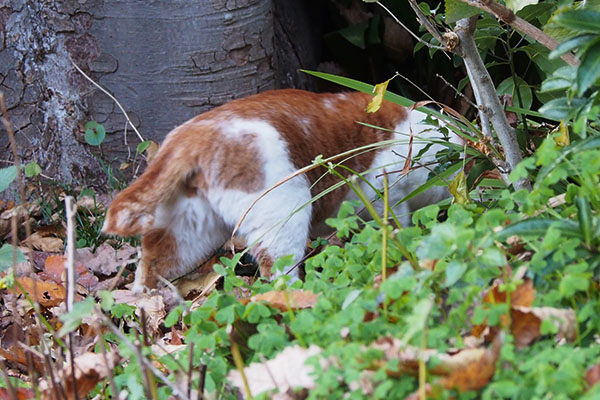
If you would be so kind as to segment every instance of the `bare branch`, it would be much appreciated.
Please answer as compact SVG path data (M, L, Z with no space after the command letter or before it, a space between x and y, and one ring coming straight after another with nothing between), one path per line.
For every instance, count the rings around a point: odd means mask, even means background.
M511 10L493 0L462 0L463 2L487 12L511 26L522 33L531 37L550 50L554 50L560 43L548 35L541 30L518 16ZM567 53L560 56L566 63L572 66L577 66L580 62L578 58L571 53Z
M516 137L514 129L509 125L492 80L478 52L473 36L477 22L478 16L457 20L455 31L459 38L459 43L456 49L457 53L463 57L473 87L477 87L479 94L480 100L479 104L484 106L484 111L488 116L493 127L504 150L507 163L507 170L499 172L507 174L515 168L518 163L522 160L522 155ZM530 184L528 180L522 179L514 183L516 190L524 188L530 190Z

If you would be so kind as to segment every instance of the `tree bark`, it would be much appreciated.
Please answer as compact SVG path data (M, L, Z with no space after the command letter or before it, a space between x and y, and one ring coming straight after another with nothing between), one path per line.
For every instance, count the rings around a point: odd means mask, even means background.
M123 161L132 156L139 141L130 129L125 130L126 118L112 100L94 86L73 67L72 62L117 98L144 137L159 141L174 127L197 114L232 99L275 87L273 63L273 21L271 0L158 0L150 2L122 0L0 0L0 88L6 95L10 118L16 130L19 151L25 161L39 162L45 175L64 183L103 184L107 179L99 170L98 151L84 142L84 124L92 119L106 126L107 135L102 147L104 159ZM12 158L6 144L6 135L0 135L0 159L6 167Z

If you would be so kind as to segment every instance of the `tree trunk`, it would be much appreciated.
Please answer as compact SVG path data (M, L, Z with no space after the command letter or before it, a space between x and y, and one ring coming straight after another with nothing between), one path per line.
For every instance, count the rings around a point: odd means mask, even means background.
M11 119L16 131L20 154L24 161L38 161L45 175L63 183L102 184L107 178L100 170L99 157L109 161L131 159L139 140L130 128L125 129L126 119L113 100L94 86L72 66L73 61L94 80L116 97L144 138L160 141L172 128L199 113L236 97L244 96L274 87L272 1L268 0L166 0L144 1L119 0L0 0L0 77ZM97 148L87 145L84 139L84 124L91 120L103 124L107 132L100 156ZM0 159L6 167L13 160L4 133L0 138Z

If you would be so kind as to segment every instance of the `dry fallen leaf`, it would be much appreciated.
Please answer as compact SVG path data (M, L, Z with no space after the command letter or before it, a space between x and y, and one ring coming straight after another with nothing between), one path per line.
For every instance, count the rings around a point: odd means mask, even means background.
M27 277L20 277L15 280L23 287L24 292L32 298L32 300L37 301L42 305L46 307L53 307L63 302L66 297L66 290L64 286L48 281L43 281L35 278ZM23 293L17 284L8 290L10 293L23 294Z
M39 336L37 329L32 329L32 325L22 326L20 324L10 323L0 334L0 356L4 357L6 360L18 363L24 366L27 366L27 346L24 344L39 345ZM36 368L42 368L44 364L44 360L36 356L36 353L30 352L29 353Z
M477 390L486 386L494 375L496 362L500 353L502 335L498 335L490 348L480 349L467 349L451 356L441 358L442 364L450 373L440 379L439 383L447 389L455 388L462 392L472 390Z
M61 283L65 281L66 268L66 264L67 258L62 255L51 255L46 258L44 265L44 271L49 278L56 283Z
M293 346L287 347L273 359L262 363L253 363L248 366L244 370L252 396L256 396L261 393L278 389L279 393L284 393L293 388L311 389L316 387L313 375L314 368L305 364L307 359L312 356L319 354L322 350L313 344L308 349L298 346ZM231 370L228 375L228 378L232 384L236 386L244 396L246 396L243 381L240 372L236 370Z
M534 300L536 291L533 287L533 281L529 279L525 279L511 294L511 306L519 306L530 307ZM499 283L495 283L484 297L483 302L490 304L498 304L506 302L506 292L500 291ZM488 327L486 323L472 327L472 334L476 337L480 337L485 333L486 340L492 340L495 335L498 331L498 327ZM508 321L506 316L502 316L502 326L506 326Z
M60 255L51 255L46 259L44 271L39 275L47 277L56 283L64 283L66 280L66 275L67 257ZM77 283L85 288L89 291L93 289L97 285L99 281L97 277L91 273L90 273L88 269L79 262L75 267L76 271Z
M0 400L20 400L35 399L35 393L32 389L28 389L20 387L18 388L14 388L15 394L16 395L12 395L9 389L4 388L0 388Z
M271 291L253 296L250 300L252 302L263 301L272 307L284 312L288 310L288 305L293 310L311 308L317 303L318 295L312 292L303 290L295 290L293 291Z
M30 218L34 216L40 215L40 206L36 203L28 203L26 204L22 204L11 208L4 211L0 215L0 238L4 238L7 234L11 232L11 221L14 215L16 216L18 223L23 223L24 219L29 217Z
M131 256L137 253L137 249L129 245L125 245L118 250L116 250L106 243L102 243L94 252L89 248L85 248L77 249L76 256L78 261L85 265L87 269L94 273L109 276L117 272L118 267L127 264Z
M585 379L588 386L588 390L590 388L600 381L600 363L597 364L589 368L586 373Z
M558 337L571 341L576 340L576 316L574 311L570 309L560 309L549 307L532 307L513 306L511 312L511 321L512 319L511 331L515 338L515 345L519 348L524 347L541 335L540 328L543 321L551 321L558 329Z
M78 398L86 398L87 394L95 387L97 383L103 380L109 376L110 372L118 362L120 358L116 352L110 352L105 354L88 352L78 356L74 359L75 371L75 378ZM65 365L64 367L55 372L55 376L64 386L64 392L69 400L75 398L74 393L74 382L71 365ZM51 384L47 380L42 380L39 385L42 395L42 400L57 400L56 393Z
M50 235L45 236L44 233L39 232L35 232L30 236L24 240L23 240L22 244L28 245L37 250L49 252L62 252L64 247L64 243L62 239L54 236Z

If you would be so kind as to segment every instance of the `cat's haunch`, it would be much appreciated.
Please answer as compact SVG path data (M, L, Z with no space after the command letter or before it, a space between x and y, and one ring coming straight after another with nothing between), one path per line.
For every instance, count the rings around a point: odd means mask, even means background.
M435 153L444 147L439 144L431 145L407 175L400 174L409 152L409 136L413 133L412 156L416 156L428 144L420 138L444 138L441 133L422 123L425 114L386 101L376 114L364 111L372 96L362 93L318 94L292 89L270 91L233 101L191 119L169 133L157 154L145 171L133 184L118 194L108 209L103 232L123 236L142 235L142 259L136 274L134 289L157 286L157 275L170 279L184 275L211 254L230 237L236 224L259 196L274 185L312 162L320 154L324 159L355 149L360 149L335 161L347 167L336 170L344 176L349 176L349 170L364 173L365 179L379 189L383 187L382 168L390 172L390 204L394 204L426 181L429 170L418 166L433 162ZM339 183L339 178L320 167L294 177L272 190L253 205L236 232L251 246L250 252L259 263L261 275L271 277L272 263L281 256L293 255L295 262L302 258L310 235L326 231L325 219L335 215L343 200L356 198L345 184L319 198L321 193ZM412 211L447 196L446 187L434 187L422 194L398 205L394 209L403 224L408 223ZM363 182L360 187L372 198L375 194L370 186ZM376 201L377 210L381 211L382 203ZM297 277L297 269L290 273Z

